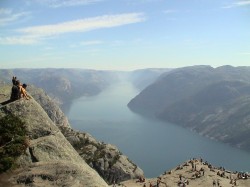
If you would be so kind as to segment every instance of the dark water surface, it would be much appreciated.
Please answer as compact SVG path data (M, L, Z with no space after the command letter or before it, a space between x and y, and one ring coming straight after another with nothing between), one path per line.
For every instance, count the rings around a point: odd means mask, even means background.
M73 128L90 133L97 139L104 142L114 144L127 156L144 170L146 177L155 177L191 158L196 157L201 157L216 166L222 166L229 170L238 171L250 171L250 153L243 151L203 137L195 133L176 125L168 124L155 120L145 118L131 112L126 105L139 92L128 82L123 82L113 86L96 96L90 97L83 97L74 101L69 111L68 116L71 124Z

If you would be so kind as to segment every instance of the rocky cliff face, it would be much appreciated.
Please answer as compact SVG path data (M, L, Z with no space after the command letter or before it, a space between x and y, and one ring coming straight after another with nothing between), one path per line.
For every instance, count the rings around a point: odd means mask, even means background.
M250 133L250 104L249 100L250 96L250 67L236 67L226 66L215 68L208 66L195 66L176 69L163 75L157 81L146 88L140 94L130 101L128 105L132 110L138 113L159 118L162 120L183 126L193 130L205 136L248 150L250 150L250 141L249 137Z
M143 176L143 171L133 163L114 146L112 145L97 141L90 135L88 133L80 132L73 130L68 122L67 118L61 110L43 90L32 86L29 90L30 95L32 95L34 99L30 100L20 100L13 103L9 104L1 109L3 116L10 113L25 119L29 133L31 141L30 147L27 151L27 155L19 157L18 165L19 165L25 168L29 165L33 165L30 168L31 171L27 174L27 178L25 178L26 174L21 176L22 180L16 176L12 181L12 185L17 181L31 181L32 185L34 181L43 181L42 177L44 172L49 171L51 168L55 168L63 174L60 176L66 179L62 183L68 181L70 176L73 175L68 169L72 168L75 177L77 178L81 177L82 170L78 171L82 166L78 164L80 154L80 160L85 164L87 164L97 171L102 178L109 183L118 182ZM4 93L0 99L0 101L7 100L9 97L10 86L0 86L1 93ZM50 173L48 173L47 180L55 181L57 175L52 169ZM36 173L36 169L44 171L36 176L31 173ZM77 186L81 186L81 180L78 184L68 183ZM60 186L57 180L57 182L50 183ZM19 171L24 171L21 169L17 170L18 176L20 173ZM71 156L73 152L79 156ZM59 139L55 139L55 136L59 136ZM67 166L69 161L72 165ZM71 144L75 148L72 150ZM52 165L49 160L53 161ZM69 174L67 176L64 172ZM63 168L69 168L64 170Z
M110 184L114 182L119 183L119 182L140 177L144 175L142 170L138 166L128 159L128 157L124 155L120 152L116 146L97 141L92 136L87 133L79 132L67 127L61 127L60 129L69 142L72 144L75 149L84 160L102 176L102 178Z
M42 107L48 115L51 120L59 127L61 126L66 127L70 127L70 125L67 118L58 105L46 94L44 90L40 88L36 88L35 86L29 86L28 89L28 91L32 96Z
M12 114L20 118L25 124L28 134L30 142L29 147L24 154L19 157L16 163L19 169L14 170L7 180L11 186L25 186L23 185L32 186L81 186L102 187L106 187L108 186L104 180L98 175L98 173L88 166L67 140L58 128L51 120L43 109L34 99L28 100L22 99L11 103L1 108L0 113L0 118L1 118L8 114Z
M138 178L139 176L143 176L143 171L135 164L131 161L124 155L113 145L103 143L96 140L90 135L88 133L76 131L70 127L67 118L61 110L51 98L41 89L34 87L29 88L30 93L34 98L43 108L46 112L50 118L59 128L63 134L79 154L83 159L103 177L108 183L118 182L133 178Z
M134 86L140 90L142 90L157 80L161 74L168 72L169 72L173 69L157 68L149 68L147 69L141 69L135 70L131 72L130 72L129 76L129 80L132 82Z

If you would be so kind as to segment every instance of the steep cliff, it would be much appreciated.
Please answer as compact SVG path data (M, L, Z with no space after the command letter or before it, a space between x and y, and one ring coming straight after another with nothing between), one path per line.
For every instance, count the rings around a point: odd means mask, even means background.
M21 119L25 125L27 131L27 135L29 139L29 146L26 150L25 153L19 156L16 162L16 166L6 180L11 186L21 186L25 185L30 186L77 186L104 187L108 186L104 180L99 176L97 172L90 167L86 163L79 155L67 140L58 128L52 121L40 105L33 99L27 100L21 99L1 107L0 114L1 119L5 117L6 115L11 114ZM1 101L7 98L1 97Z
M164 74L155 82L142 91L139 95L132 99L128 105L131 110L144 115L155 117L167 122L171 122L191 129L203 135L244 149L250 151L250 104L249 100L250 96L250 67L237 67L225 66L214 68L207 66L194 66L176 69Z
M61 131L68 140L83 159L94 169L99 173L101 177L110 184L114 182L118 183L130 179L134 179L143 176L143 171L126 156L121 153L116 146L102 142L100 142L95 139L87 133L79 132L67 127L60 127Z
M25 109L24 112L30 107L29 111L38 110L37 112L33 113L31 117L27 117L26 113L19 114L30 120L28 124L32 125L33 121L31 120L37 120L43 123L39 112L43 109L43 114L45 111L48 116L44 117L44 120L48 120L47 118L49 117L55 125L59 128L58 132L62 133L64 136L80 155L82 159L86 161L91 167L97 171L106 182L111 183L114 181L118 182L143 176L143 171L136 165L131 161L124 155L113 145L103 143L96 140L90 135L88 133L75 131L75 130L71 128L66 116L64 114L54 101L41 89L32 86L28 88L30 96L31 94L34 99L29 101L23 100L17 101L15 105L11 104L1 109L6 111L6 107L12 106L15 108L11 111L6 113L13 113L16 106L19 108L21 107ZM10 86L2 86L0 89L3 94L0 98L0 101L6 100L9 98ZM52 134L49 130L44 134ZM30 106L34 101L36 106ZM37 159L36 158L32 152L33 159ZM23 104L16 105L21 102ZM39 106L39 110L35 107ZM39 104L36 104L35 99Z
M46 112L50 118L59 128L63 134L71 144L84 160L102 176L108 183L112 183L114 181L118 182L134 178L138 178L139 176L143 176L143 171L135 164L119 151L117 147L113 145L100 142L95 139L90 135L88 133L76 131L72 128L68 122L67 118L61 110L53 100L41 89L40 89L33 86L29 88L29 92L34 98L43 108Z

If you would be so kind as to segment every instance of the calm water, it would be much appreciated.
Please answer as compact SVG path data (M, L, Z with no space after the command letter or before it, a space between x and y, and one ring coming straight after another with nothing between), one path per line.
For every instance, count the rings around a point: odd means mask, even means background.
M123 82L109 88L97 96L91 97L83 97L74 101L68 114L69 119L73 128L88 132L101 141L108 143L114 144L127 156L144 170L146 177L155 177L191 158L196 157L200 157L217 166L223 166L227 169L241 171L250 171L250 153L245 152L200 136L176 125L168 124L155 120L151 120L140 116L131 112L126 105L138 92L129 82Z

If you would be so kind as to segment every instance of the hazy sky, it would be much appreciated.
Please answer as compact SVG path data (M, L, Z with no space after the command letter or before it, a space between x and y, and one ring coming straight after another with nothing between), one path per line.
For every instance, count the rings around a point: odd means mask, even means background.
M127 70L152 67L178 67L202 64L210 65L215 67L223 65L244 66L250 66L250 0L0 0L0 68L37 68L42 67L108 69L118 69Z

